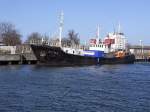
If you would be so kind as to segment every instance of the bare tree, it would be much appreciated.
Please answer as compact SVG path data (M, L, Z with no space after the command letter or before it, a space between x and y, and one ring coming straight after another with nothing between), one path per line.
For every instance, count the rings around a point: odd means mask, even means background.
M1 24L0 22L0 37L2 37L2 34L5 33L6 33L13 30L14 29L15 29L14 25L10 23L6 22L2 22Z
M2 37L2 39L4 44L12 46L19 45L21 44L21 38L20 40L21 35L15 30L8 32L3 34Z
M74 30L70 30L68 33L67 38L63 38L62 41L62 45L65 46L70 46L68 47L74 46L78 46L80 44L80 40L78 36L78 33L74 33L76 32Z
M6 45L14 46L20 44L21 44L21 37L20 33L16 30L14 25L10 23L6 23L2 22L4 23L0 23L0 38L2 42Z
M76 32L74 30L70 30L68 34L68 38L72 46L73 45L79 45L80 43L80 39L78 37L78 33L74 33Z
M41 34L37 32L32 32L34 33L31 33L28 37L26 41L26 43L31 44L41 44L42 40L42 35Z

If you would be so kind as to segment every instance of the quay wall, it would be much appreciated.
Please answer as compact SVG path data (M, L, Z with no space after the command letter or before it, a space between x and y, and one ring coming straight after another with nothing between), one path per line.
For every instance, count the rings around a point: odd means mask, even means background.
M21 64L36 64L37 62L37 60L35 56L33 55L35 54L0 54L0 65L7 65L16 64L14 65Z
M24 57L25 60L32 61L37 61L37 59L33 53L22 53L24 54L20 54Z
M0 61L20 61L21 60L21 56L18 54L0 54Z

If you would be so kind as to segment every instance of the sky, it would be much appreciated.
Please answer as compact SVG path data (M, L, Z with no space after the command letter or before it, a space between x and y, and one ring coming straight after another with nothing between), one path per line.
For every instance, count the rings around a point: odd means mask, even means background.
M150 45L150 0L0 0L0 22L9 22L13 23L22 35L23 41L33 32L37 32L51 36L58 34L59 18L60 12L63 11L64 13L64 29L63 36L66 36L68 31L73 29L75 32L79 33L80 38L82 42L88 41L88 40L96 35L96 30L98 23L100 26L100 35L102 39L110 32L112 32L117 29L118 23L122 24L121 25L121 30L126 36L129 43L134 44L139 44L139 40L142 40L145 45Z

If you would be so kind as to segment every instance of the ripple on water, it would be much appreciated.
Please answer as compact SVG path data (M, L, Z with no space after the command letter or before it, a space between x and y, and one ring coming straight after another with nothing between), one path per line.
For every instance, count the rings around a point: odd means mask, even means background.
M0 111L5 112L58 112L92 112L148 112L150 109L150 74L149 75L150 69L149 70L150 64L146 63L147 64L121 65L105 65L101 66L71 67L58 67L49 68L51 67L33 66L1 66L0 69Z

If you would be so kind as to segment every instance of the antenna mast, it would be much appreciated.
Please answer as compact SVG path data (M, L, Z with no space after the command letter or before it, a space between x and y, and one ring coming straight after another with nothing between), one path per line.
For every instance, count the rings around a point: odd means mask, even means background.
M62 34L64 22L64 15L63 10L60 15L60 19L59 28L59 44L60 48L62 45L61 43L62 39Z
M100 32L100 26L98 24L97 31L97 38L99 38L100 34L99 36Z
M97 29L97 35L96 33L97 40L97 44L99 44L100 32L100 26L98 24Z
M121 33L121 26L119 21L118 26L118 33Z

